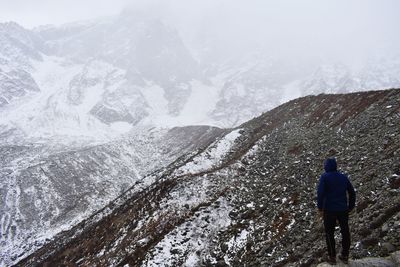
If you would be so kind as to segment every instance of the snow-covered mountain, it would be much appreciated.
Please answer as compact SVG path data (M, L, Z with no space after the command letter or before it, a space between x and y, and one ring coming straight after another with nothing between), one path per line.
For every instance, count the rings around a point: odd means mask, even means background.
M145 14L128 10L117 16L57 26L42 26L29 31L14 23L2 23L0 29L0 107L2 115L0 123L3 134L12 130L30 136L35 132L42 137L64 134L111 137L127 131L136 125L173 126L204 124L226 127L235 126L290 99L303 95L325 92L343 92L398 87L400 78L400 57L371 59L355 70L343 63L322 63L311 66L276 58L263 52L249 51L234 58L216 59L198 51L198 47L189 47L190 42L185 43L176 29L164 21Z

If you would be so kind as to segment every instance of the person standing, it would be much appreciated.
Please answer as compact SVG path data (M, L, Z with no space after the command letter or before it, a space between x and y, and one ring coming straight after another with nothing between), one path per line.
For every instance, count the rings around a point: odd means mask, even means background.
M337 163L335 158L329 158L325 160L324 165L325 172L320 176L317 194L317 205L319 213L323 217L328 255L328 262L331 264L336 264L336 253L334 233L337 220L339 222L342 239L342 251L338 258L345 263L348 263L350 244L350 233L348 223L349 213L355 208L356 194L353 186L346 175L337 170ZM347 194L349 195L349 199L347 198Z

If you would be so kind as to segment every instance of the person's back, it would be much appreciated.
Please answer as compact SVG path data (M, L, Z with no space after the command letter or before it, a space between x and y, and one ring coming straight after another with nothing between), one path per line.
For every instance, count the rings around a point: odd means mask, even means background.
M320 181L318 189L318 208L327 211L344 211L353 210L355 203L355 199L352 199L353 195L355 197L354 190L347 176L337 171L337 164L335 158L330 158L325 161L324 165L325 173L321 175ZM347 192L349 192L350 198L349 204L347 198Z
M342 235L342 253L340 257L344 262L348 261L350 242L350 234L348 224L348 213L355 207L355 191L347 176L337 171L337 166L335 158L330 158L325 161L324 166L325 172L321 175L318 187L317 196L318 194L318 204L317 202L318 209L323 215L329 259L330 263L336 263L336 255L334 235L334 230L336 225L336 221L339 221ZM347 192L349 195L349 202L347 199Z

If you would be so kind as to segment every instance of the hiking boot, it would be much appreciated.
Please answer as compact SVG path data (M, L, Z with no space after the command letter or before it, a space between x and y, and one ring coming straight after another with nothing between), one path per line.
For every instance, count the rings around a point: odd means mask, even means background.
M346 264L348 264L348 259L349 261L348 257L340 255L338 256L341 261Z

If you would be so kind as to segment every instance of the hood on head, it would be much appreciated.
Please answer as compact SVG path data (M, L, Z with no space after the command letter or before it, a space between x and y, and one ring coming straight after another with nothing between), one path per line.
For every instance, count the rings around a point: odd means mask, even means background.
M327 158L329 159L325 160L324 164L324 168L326 172L333 172L337 171L337 163L335 158Z

